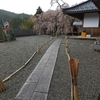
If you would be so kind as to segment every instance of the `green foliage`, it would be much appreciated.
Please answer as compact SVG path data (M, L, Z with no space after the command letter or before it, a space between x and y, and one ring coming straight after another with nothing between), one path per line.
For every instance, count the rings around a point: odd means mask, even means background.
M32 29L33 25L33 22L28 18L29 19L26 18L22 19L18 17L19 18L14 18L9 20L8 22L10 23L10 27L14 29L16 28L19 29Z
M7 34L7 36L3 31L1 24L0 26L0 41L5 41L3 42L9 41L16 40L15 35L12 29L10 29L6 30Z
M2 30L2 26L0 24L0 41L3 40L3 34L2 36L3 31Z
M9 29L10 40L9 38L10 41L15 40L16 40L15 35L13 29Z
M9 23L10 21L10 27L13 28L21 28L19 26L21 25L24 19L22 19L18 17L19 18L13 18L8 21Z
M44 13L43 12L40 6L39 6L37 10L35 15L38 14Z
M33 27L33 22L29 19L24 19L24 20L20 26L19 25L20 29L32 29Z
M13 13L8 11L2 10L0 10L0 19L3 19L5 21L3 22L8 21L10 25L10 28L20 28L20 27L22 24L23 22L25 24L24 20L25 22L25 20L30 18L31 15L25 14L24 13L20 14ZM30 22L29 21L29 23L30 23ZM29 27L29 26L28 25L28 27ZM31 25L31 27L32 27L32 26Z

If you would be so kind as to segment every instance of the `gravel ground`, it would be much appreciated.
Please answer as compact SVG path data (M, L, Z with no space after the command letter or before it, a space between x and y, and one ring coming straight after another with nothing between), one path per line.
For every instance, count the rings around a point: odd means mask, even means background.
M94 51L93 49L93 45L94 41L92 40L83 40L73 39L69 39L68 43L70 51L70 54L72 58L76 58L79 59L79 67L78 84L80 99L83 100L97 100L98 96L100 93L100 78L99 80L100 74L100 66L99 68L100 62L100 52ZM33 36L29 37L17 38L17 41L9 42L0 44L0 77L1 75L3 79L11 73L16 69L17 69L28 59L36 49L37 44L43 44L46 40L50 38L49 36ZM68 60L67 56L65 52L65 47L64 40L63 40L60 46L59 52L58 55L57 60L52 78L50 86L50 88L47 100L70 100L70 75L69 71ZM22 70L10 79L9 81L5 82L6 86L7 86L7 90L1 93L0 94L0 100L14 100L14 98L19 91L22 86L26 80L27 78L35 67L47 49L55 39L53 39L53 40L49 42L49 44L44 46L41 51L41 53L37 54L27 66L27 67ZM39 40L38 42L36 41Z
M93 49L93 45L94 41L92 40L83 40L69 39L68 46L69 44L70 54L71 58L75 58L79 59L79 68L78 83L79 95L81 100L97 100L98 96L100 93L100 52L94 51ZM68 63L68 59L66 54L65 53L65 44L63 44L64 42L62 41L59 52L56 65L54 71L54 72L51 83L49 92L48 99L46 100L70 100L70 76Z
M4 43L0 43L0 77L3 79L10 75L13 72L22 66L32 55L36 50L38 44L39 45L43 45L46 41L50 39L50 36L46 36L42 35L41 36L37 36L21 37L16 39L16 41L6 42ZM41 52L35 55L35 56L27 66L15 75L9 80L5 82L5 84L7 88L7 90L3 92L0 93L0 100L14 100L15 97L24 83L25 83L26 80L37 64L40 60L43 55L49 46L54 42L55 38L54 39L44 46L42 47Z

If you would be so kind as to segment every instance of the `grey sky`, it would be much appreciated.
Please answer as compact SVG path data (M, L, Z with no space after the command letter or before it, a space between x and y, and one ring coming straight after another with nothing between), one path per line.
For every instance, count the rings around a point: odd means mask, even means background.
M36 10L38 7L39 5L41 7L43 11L48 11L46 10L50 9L50 1L52 0L0 0L0 9L2 9L13 12L18 13L34 14L35 14ZM71 6L77 3L79 3L83 1L87 1L85 0L63 0ZM56 7L55 3L51 9L55 9Z

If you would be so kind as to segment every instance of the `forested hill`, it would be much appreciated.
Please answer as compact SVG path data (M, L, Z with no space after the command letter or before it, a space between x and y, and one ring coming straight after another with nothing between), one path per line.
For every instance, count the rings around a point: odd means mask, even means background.
M18 18L18 17L22 19L25 18L29 18L30 16L30 15L22 13L20 14L18 14L11 12L0 9L0 19L5 19L14 18Z

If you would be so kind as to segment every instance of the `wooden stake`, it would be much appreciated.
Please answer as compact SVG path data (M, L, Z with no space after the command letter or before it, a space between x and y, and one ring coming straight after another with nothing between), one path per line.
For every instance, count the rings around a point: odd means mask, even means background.
M38 44L37 49L37 53L41 52L40 51L40 46Z
M78 59L71 59L69 60L70 72L72 84L71 87L71 97L73 97L71 100L79 100L78 89L77 83L78 73L78 69L79 63ZM74 96L72 96L72 95L73 95Z
M6 90L5 84L3 82L1 78L0 79L0 92L4 91L5 90Z
M46 44L48 44L48 40L47 39Z
M71 81L71 100L74 100L74 86L72 84L72 79Z
M76 85L74 85L74 100L79 100L78 88L78 86Z
M52 40L52 37L49 39Z

